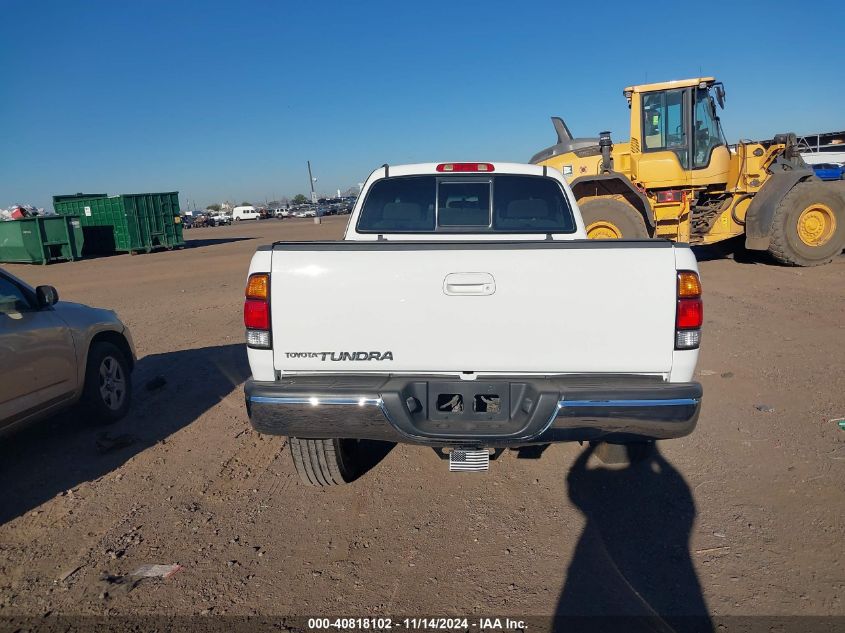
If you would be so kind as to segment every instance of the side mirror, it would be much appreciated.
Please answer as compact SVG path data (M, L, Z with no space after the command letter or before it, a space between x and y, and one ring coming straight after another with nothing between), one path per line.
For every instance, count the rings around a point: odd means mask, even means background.
M35 290L39 309L40 308L45 308L53 305L58 302L59 298L58 292L55 287L47 285L40 285Z
M715 89L717 101L721 109L724 109L725 105L725 101L726 95L724 87L722 84L716 84Z

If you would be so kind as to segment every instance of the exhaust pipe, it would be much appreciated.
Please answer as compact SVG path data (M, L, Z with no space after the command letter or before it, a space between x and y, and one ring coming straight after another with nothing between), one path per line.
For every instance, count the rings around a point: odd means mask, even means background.
M602 173L610 173L613 169L613 165L612 152L613 144L610 131L601 131L599 137L599 145L602 157L601 170Z

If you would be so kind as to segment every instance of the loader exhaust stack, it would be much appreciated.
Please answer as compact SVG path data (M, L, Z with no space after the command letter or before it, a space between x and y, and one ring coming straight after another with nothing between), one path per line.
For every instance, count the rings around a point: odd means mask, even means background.
M610 131L601 131L599 138L599 145L602 157L601 170L602 173L610 173L613 169L613 165L612 152L613 144Z

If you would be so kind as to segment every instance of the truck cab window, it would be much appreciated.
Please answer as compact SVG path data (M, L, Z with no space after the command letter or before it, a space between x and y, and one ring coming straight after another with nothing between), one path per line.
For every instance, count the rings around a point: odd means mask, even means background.
M683 90L671 90L663 92L648 93L643 96L642 117L643 143L645 151L673 151L684 168L688 168L686 140L684 130L683 107Z
M402 177L379 180L370 188L358 225L359 230L373 232L429 232L434 230L434 205L436 186L436 179L432 176L425 177Z
M695 119L693 168L705 167L709 164L712 149L722 144L717 122L715 116L715 105L707 89L696 89L695 105Z
M573 212L559 183L549 177L509 174L495 174L482 176L438 176L424 175L388 178L376 181L367 193L357 224L357 231L364 233L422 233L475 231L513 233L573 233L576 229Z
M463 227L474 226L486 227L490 226L490 180L476 181L472 182L462 181L451 182L444 180L439 183L438 192L438 225L442 227Z

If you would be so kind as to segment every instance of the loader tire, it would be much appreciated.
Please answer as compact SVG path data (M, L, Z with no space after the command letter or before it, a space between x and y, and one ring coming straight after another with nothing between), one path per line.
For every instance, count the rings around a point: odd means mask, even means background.
M595 198L578 203L589 239L631 239L648 238L649 234L645 223L640 213L628 204L612 198Z
M795 266L815 266L828 263L845 248L845 200L836 190L826 183L812 181L799 183L783 197L775 210L769 252L780 263Z
M323 487L346 484L354 480L357 474L355 455L357 442L353 440L337 439L306 439L290 437L288 446L296 472L305 484L318 487Z

